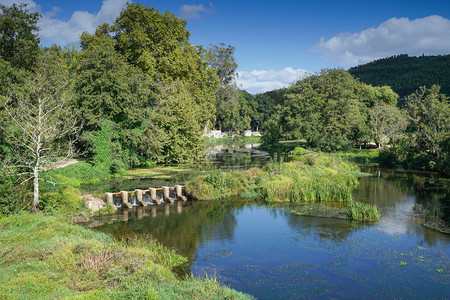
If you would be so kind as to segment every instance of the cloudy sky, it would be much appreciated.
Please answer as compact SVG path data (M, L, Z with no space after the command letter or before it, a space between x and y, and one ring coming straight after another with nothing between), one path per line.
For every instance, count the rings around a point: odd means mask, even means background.
M206 46L223 42L235 46L239 69L238 85L252 93L256 93L283 87L291 83L308 72L318 72L323 68L343 67L344 69L376 59L399 54L424 55L450 54L450 1L446 0L411 1L399 0L358 1L348 0L339 1L331 0L301 1L296 0L278 1L216 0L207 1L195 0L165 0L159 1L141 0L136 2L157 8L162 12L168 10L180 17L188 20L188 28L191 33L191 44ZM20 2L28 3L30 10L39 11L43 16L40 22L42 45L48 46L54 43L64 46L69 43L77 42L79 34L84 31L93 32L98 25L105 22L112 23L126 4L127 0L84 0L72 1L50 0L0 0L2 4L9 5Z

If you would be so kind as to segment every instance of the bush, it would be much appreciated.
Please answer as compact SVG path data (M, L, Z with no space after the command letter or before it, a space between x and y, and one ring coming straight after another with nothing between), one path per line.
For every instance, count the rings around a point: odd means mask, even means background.
M225 187L225 179L223 174L221 170L217 169L212 169L209 174L205 177L204 181L207 183L209 183L212 187L217 189L221 189Z
M85 208L85 201L81 198L79 190L73 187L67 187L57 192L51 192L43 194L40 198L39 209L46 212L55 213L70 214Z
M0 167L0 215L8 215L17 213L21 211L27 211L31 210L32 188L31 180L21 184L24 179L14 175L10 175L4 170Z
M396 153L390 149L383 149L379 152L379 156L380 164L385 167L394 167L395 165L398 161L398 157Z

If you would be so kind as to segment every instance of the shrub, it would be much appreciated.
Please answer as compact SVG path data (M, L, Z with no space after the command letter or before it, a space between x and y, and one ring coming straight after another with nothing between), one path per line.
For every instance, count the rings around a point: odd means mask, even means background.
M382 149L379 153L379 157L380 163L382 166L389 167L394 167L398 160L398 158L397 154L393 151L389 149Z
M14 214L22 211L31 210L32 186L30 181L26 181L25 183L21 183L24 179L11 174L6 173L0 166L0 215L5 215Z
M68 187L56 192L51 192L43 194L40 198L39 209L46 212L68 214L73 213L80 209L83 209L85 205L84 200L81 198L79 190L73 187Z

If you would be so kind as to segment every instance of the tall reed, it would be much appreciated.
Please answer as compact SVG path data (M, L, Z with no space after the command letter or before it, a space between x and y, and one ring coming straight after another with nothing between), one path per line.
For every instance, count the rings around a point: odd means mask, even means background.
M350 219L363 220L377 220L381 217L380 216L379 212L376 206L369 204L357 202L351 202L347 207L347 215Z

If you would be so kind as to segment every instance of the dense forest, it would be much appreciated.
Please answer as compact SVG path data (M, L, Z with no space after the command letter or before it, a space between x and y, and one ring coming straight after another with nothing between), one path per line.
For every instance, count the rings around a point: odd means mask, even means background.
M389 86L402 98L416 92L422 86L430 87L434 84L439 85L443 94L450 95L450 55L434 56L425 56L415 57L404 54L402 55L394 56L377 60L366 64L350 68L348 72L365 83L375 86Z
M449 137L450 111L447 91L449 56L411 58L403 55L378 61L346 71L341 69L325 69L320 73L298 81L286 88L253 95L239 89L235 81L237 65L233 46L224 44L204 46L191 44L186 21L169 12L161 13L156 9L137 4L128 4L112 24L102 24L93 33L83 32L78 45L41 47L37 25L40 15L28 11L27 5L13 5L9 7L1 5L0 26L0 186L0 198L8 202L9 195L18 189L24 193L34 192L34 210L38 206L39 183L46 172L75 156L89 158L90 175L100 180L129 168L150 163L178 163L196 160L202 157L202 133L213 128L239 133L249 129L262 131L264 145L276 144L281 140L306 140L307 146L324 151L348 150L353 147L365 147L370 144L390 146L383 154L389 164L400 163L408 167L439 171L450 174ZM372 78L387 78L386 82L368 83L362 74L371 74ZM416 82L414 78L428 78L396 92L407 80ZM44 178L55 183L58 178ZM403 97L399 106L399 92Z

